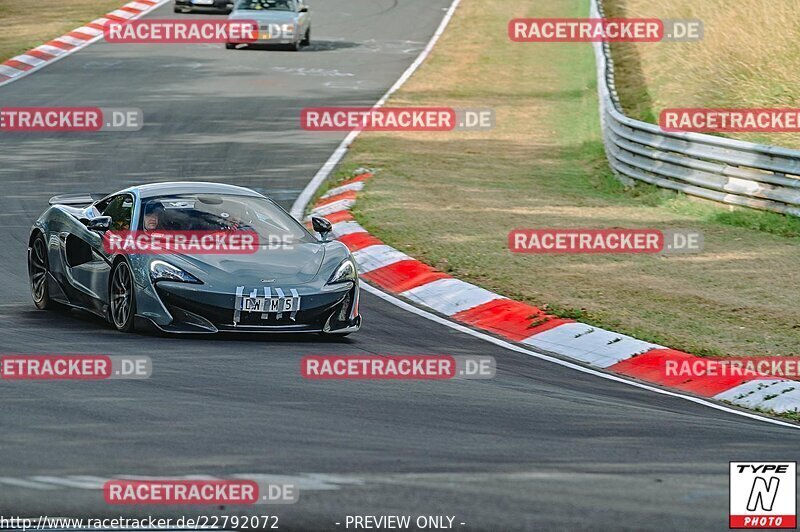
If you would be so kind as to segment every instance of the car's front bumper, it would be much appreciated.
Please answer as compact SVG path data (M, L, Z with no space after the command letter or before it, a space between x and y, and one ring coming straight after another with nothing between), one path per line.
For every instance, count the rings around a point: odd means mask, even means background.
M172 319L169 323L152 321L160 330L171 333L211 333L222 332L301 333L322 332L334 334L345 334L357 331L362 323L358 310L359 289L357 283L348 283L318 291L313 291L300 287L296 289L300 299L300 309L296 312L270 313L234 311L237 297L236 292L217 292L204 290L202 285L170 282L159 282L155 288L156 294ZM284 288L285 294L290 295L290 288Z
M250 45L274 46L283 45L289 45L295 43L296 39L277 38L273 39L259 39L253 42L247 43Z

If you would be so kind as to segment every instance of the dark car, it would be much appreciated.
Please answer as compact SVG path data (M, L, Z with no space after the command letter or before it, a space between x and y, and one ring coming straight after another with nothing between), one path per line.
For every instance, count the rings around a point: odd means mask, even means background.
M313 218L314 230L321 234L319 239L272 200L248 188L213 183L181 182L136 186L108 195L69 195L52 197L50 206L35 223L29 237L28 260L31 289L35 305L42 310L60 305L84 309L104 317L120 331L132 331L137 323L150 323L162 331L175 333L254 332L317 332L342 336L360 329L358 270L349 250L340 242L325 239L332 226L325 218ZM175 252L110 252L108 235L144 233L148 231L182 233L239 231L256 235L258 244L247 254L215 254Z
M174 7L174 13L181 13L200 12L207 13L214 13L229 14L233 9L234 0L175 0Z

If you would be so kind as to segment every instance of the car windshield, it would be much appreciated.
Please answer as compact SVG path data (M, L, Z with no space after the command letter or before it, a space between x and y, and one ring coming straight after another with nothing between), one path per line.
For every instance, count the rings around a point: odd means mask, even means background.
M282 209L268 199L248 196L212 194L186 194L142 199L142 210L138 226L142 231L231 231L236 230L256 232L262 242L273 242L278 240L297 242L312 242L316 240L304 227Z
M240 0L236 6L237 10L252 10L259 11L263 10L276 11L296 11L295 0Z

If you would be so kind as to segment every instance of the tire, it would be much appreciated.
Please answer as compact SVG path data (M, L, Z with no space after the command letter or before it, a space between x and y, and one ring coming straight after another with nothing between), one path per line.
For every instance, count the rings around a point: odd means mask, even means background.
M111 280L109 288L109 311L110 321L118 331L125 332L132 332L134 328L136 309L135 286L132 272L129 265L123 260L116 265L112 271Z
M58 305L54 301L50 299L47 279L47 275L49 271L49 264L47 252L47 245L43 234L38 234L35 238L32 244L28 260L28 267L30 284L32 297L35 305L38 309L43 310L52 309Z
M292 51L296 52L300 50L300 41L296 41L293 43L288 45L288 49L291 51Z
M310 46L311 42L310 38L311 32L311 28L309 27L306 32L304 39L302 40L300 44L304 46Z
M225 45L226 49L236 49L236 44L232 43L226 43Z

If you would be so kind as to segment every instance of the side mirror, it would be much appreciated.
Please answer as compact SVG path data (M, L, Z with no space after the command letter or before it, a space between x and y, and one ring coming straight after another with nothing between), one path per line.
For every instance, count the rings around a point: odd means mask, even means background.
M299 10L299 12L304 13L309 11L309 10L308 6L301 6Z
M87 229L100 233L103 233L111 229L112 219L110 216L100 216L86 221L86 225Z
M312 224L313 230L321 235L323 242L326 238L326 235L331 232L332 228L331 222L325 218L313 216L312 219Z

